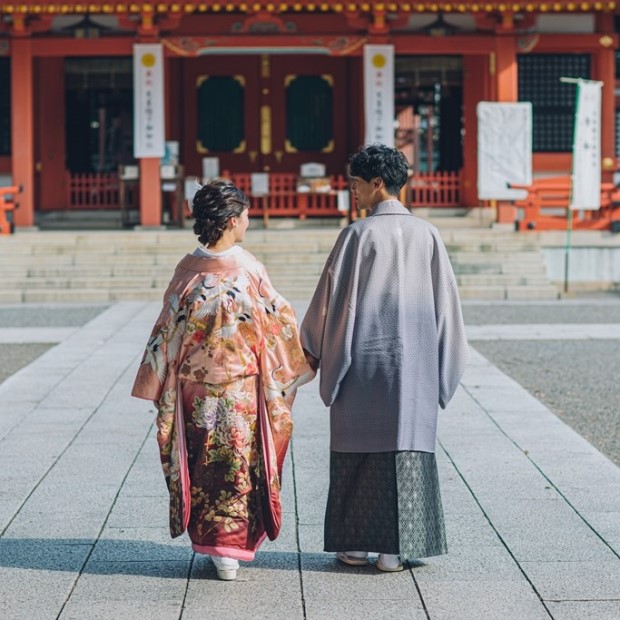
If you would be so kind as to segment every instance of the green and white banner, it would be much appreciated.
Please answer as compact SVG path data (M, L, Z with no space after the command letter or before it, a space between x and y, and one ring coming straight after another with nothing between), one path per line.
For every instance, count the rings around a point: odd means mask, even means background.
M600 209L601 187L601 82L580 80L577 83L577 107L575 120L572 167L571 210L596 210Z

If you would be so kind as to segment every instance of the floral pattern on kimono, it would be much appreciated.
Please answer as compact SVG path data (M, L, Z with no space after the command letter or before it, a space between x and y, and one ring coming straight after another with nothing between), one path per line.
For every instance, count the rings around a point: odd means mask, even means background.
M163 308L151 334L134 384L133 395L155 401L157 408L157 437L163 470L170 493L170 528L173 538L188 529L193 543L255 549L267 533L271 539L278 535L281 510L279 497L281 469L292 431L291 409L297 386L313 377L301 348L294 312L286 300L275 291L262 265L246 251L236 255L222 258L185 257L179 265L165 295Z

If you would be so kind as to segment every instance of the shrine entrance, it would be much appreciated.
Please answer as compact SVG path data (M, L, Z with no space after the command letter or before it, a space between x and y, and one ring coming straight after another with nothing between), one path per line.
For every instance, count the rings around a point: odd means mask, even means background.
M410 199L412 206L460 206L462 202L461 182L463 161L463 61L461 56L397 56L395 67L395 103L396 125L395 144L406 156L414 173L410 181Z
M359 119L359 105L351 109L346 84L348 59L289 55L246 55L230 56L214 55L182 60L179 67L184 96L180 133L182 137L181 153L187 175L202 176L202 157L217 157L220 170L232 173L268 172L273 173L289 172L299 174L299 165L309 162L325 164L327 174L342 173L348 153L358 138L348 139L352 128L351 117Z

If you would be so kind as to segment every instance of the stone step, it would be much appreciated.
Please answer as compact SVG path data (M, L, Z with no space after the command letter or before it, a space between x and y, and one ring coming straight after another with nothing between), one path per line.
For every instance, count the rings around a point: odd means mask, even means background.
M86 302L143 301L162 301L164 290L158 289L132 288L128 289L120 288L115 289L32 289L21 291L16 291L14 295L6 296L4 292L0 290L0 303L16 303L20 302L43 303ZM292 287L288 289L278 288L278 291L288 299L297 299L306 300L312 295L314 288Z
M461 299L491 300L549 300L559 298L559 292L553 285L541 286L508 286L510 287L487 285L485 285L459 287L459 291Z
M0 303L62 301L160 300L176 265L185 254L193 251L197 243L190 229L175 231L150 232L144 231L56 232L20 233L0 240ZM518 237L513 233L483 229L467 230L442 230L453 264L463 299L553 299L558 291L547 281L543 258L531 236ZM333 227L324 229L248 230L244 247L264 263L276 288L290 299L308 299L313 293L327 257L341 229Z
M123 277L119 276L97 277L86 277L82 275L51 277L30 277L26 280L29 288L53 289L64 288L70 289L117 288L137 289L146 288L159 288L164 289L168 284L173 273L169 272L161 277L145 276ZM283 285L295 284L304 285L316 285L321 273L284 273L270 272L270 278L274 284L279 283ZM2 289L17 289L24 286L24 278L1 278Z
M475 286L482 284L492 286L544 286L549 284L547 277L543 274L538 275L504 274L493 275L491 274L456 274L456 279L459 287L470 286Z
M465 262L469 263L476 262L486 263L491 262L520 262L522 263L537 262L541 261L541 255L537 252L528 251L526 252L468 252L448 253L451 259L456 262Z

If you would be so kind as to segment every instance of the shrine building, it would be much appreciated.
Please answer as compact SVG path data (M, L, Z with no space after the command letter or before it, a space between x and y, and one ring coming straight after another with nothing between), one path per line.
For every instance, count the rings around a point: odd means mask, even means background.
M412 167L410 206L477 207L477 105L480 101L533 102L533 178L570 174L575 100L575 88L559 81L561 76L602 81L601 151L603 181L610 182L617 167L617 136L615 3L566 0L363 2L300 0L288 2L253 0L131 2L0 0L0 185L22 185L15 221L18 226L34 226L41 213L120 209L119 174L135 169L133 188L125 197L143 226L160 226L167 197L162 191L162 158L135 153L135 45L159 44L162 54L164 139L183 178L202 178L207 160L251 193L252 173L267 173L268 192L288 194L280 215L296 215L301 165L316 163L333 190L346 187L346 157L364 143L366 118L364 49L371 45L393 46L393 82L386 102L393 115L394 144L406 154ZM304 202L305 215L339 215L337 201L329 191L322 202Z

